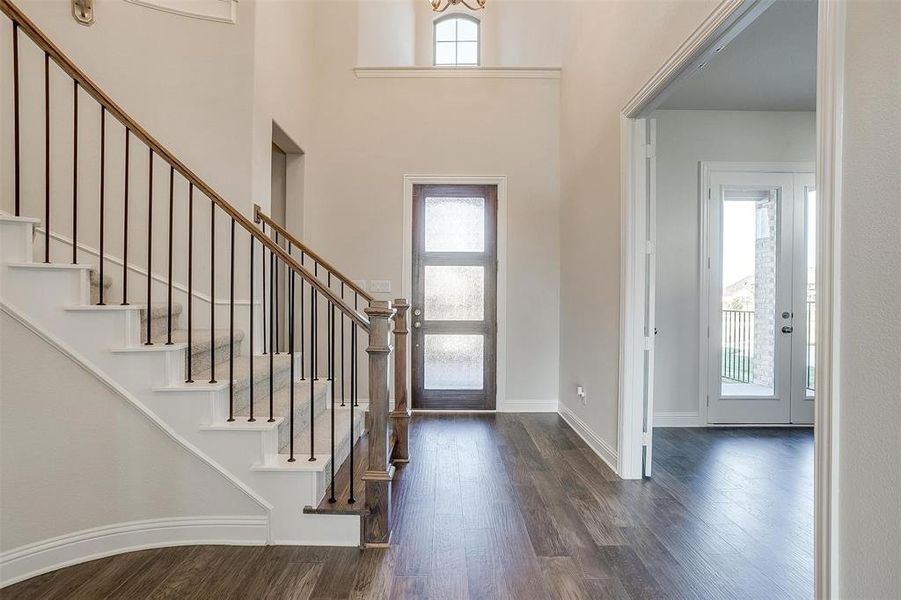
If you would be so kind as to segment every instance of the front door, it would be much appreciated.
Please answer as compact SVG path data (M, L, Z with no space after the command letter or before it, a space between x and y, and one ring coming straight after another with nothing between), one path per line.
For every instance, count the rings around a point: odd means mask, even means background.
M811 292L815 276L813 255L808 248L815 244L815 196L810 175L786 172L722 172L711 173L708 190L710 234L708 263L710 287L709 304L709 344L708 423L764 424L813 423L812 347L814 299Z
M413 192L413 301L410 321L412 325L412 405L414 409L481 410L494 409L496 400L496 296L497 262L496 241L497 190L494 185L415 185Z

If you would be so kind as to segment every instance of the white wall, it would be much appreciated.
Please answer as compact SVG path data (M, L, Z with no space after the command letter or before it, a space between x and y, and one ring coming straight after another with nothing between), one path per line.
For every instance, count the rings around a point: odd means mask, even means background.
M89 529L151 519L174 519L216 517L265 517L269 512L221 473L161 430L150 418L75 361L5 312L0 310L0 469L3 479L0 488L0 553ZM143 543L139 531L123 547Z
M840 367L839 498L839 598L871 599L897 597L901 582L901 370L901 168L901 3L890 1L848 3L845 84L843 183L840 265L841 272Z
M660 110L651 115L657 119L657 223L656 304L655 381L654 409L658 426L675 424L698 425L699 391L699 267L700 237L699 162L704 161L758 162L815 162L815 113L804 112L709 111Z
M403 295L403 240L412 233L403 229L403 175L504 175L508 176L507 247L507 400L554 403L557 396L559 293L559 81L550 79L357 79L352 70L356 56L355 38L357 11L352 3L317 3L317 97L316 150L307 155L308 172L314 180L309 202L307 231L313 247L354 279L386 279L392 281L391 299Z
M624 2L578 2L569 4L564 22L563 77L561 83L561 302L560 401L612 449L617 446L618 392L620 340L620 248L621 200L620 111L630 98L717 5L718 1L640 1ZM580 403L576 395L576 385L586 386L587 406Z

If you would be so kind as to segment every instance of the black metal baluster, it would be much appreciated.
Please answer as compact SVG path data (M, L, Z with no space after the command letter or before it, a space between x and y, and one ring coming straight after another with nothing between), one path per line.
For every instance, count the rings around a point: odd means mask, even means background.
M344 368L345 360L345 315L343 311L340 314L340 366L341 388L341 407L345 407L345 372ZM345 285L342 280L341 287L341 299L344 300Z
M255 310L254 295L254 270L255 260L254 253L255 249L254 244L254 237L251 233L250 238L250 275L249 326L249 354L248 354L250 378L249 383L249 417L248 422L255 422L254 413L254 380L253 373L254 345L255 341L254 334L254 314Z
M275 337L274 350L275 354L280 354L280 324L279 313L280 309L279 304L279 297L278 276L279 270L278 261L276 261L274 269L271 269L271 278L273 279L274 283L272 296L274 297L274 309L273 313L275 324ZM277 246L279 243L279 235L277 230L274 230L274 241ZM272 344L271 339L269 344Z
M50 197L50 174L51 170L50 159L50 98L49 75L49 54L45 53L45 66L44 79L45 101L45 217L44 222L45 234L44 238L45 244L45 263L51 263L50 248L51 222Z
M317 367L318 330L316 324L318 317L318 292L311 282L311 319L312 323L311 338L311 379L315 381L319 381L319 376ZM314 275L318 276L318 262L314 262Z
M99 202L99 277L100 281L98 305L104 305L104 264L105 260L104 243L105 194L105 120L106 111L105 107L101 105L100 157L100 179Z
M348 504L355 504L354 488L354 407L356 403L356 386L357 382L356 377L356 322L352 322L351 331L351 374L350 391L351 395L350 410L350 438L349 442L350 446L349 457L349 491Z
M267 321L266 318L266 263L265 259L266 249L266 245L261 243L261 264L262 286L262 301L261 305L262 311L262 319L263 333L262 337L263 343L263 355L268 354L268 340L266 334L266 330L265 326ZM261 223L261 230L264 235L266 231L265 227L265 223Z
M316 376L315 366L316 352L316 337L315 333L316 327L316 313L315 309L316 297L316 290L311 281L311 313L310 326L311 342L310 346L311 358L311 367L310 390L309 398L310 400L310 456L309 461L315 461L314 449L314 432L315 416L314 395Z
M215 213L216 206L215 202L211 199L210 204L211 208L210 229L210 312L210 366L211 372L209 384L213 384L217 383L215 376L215 318L216 306L215 283Z
M194 213L193 206L193 183L189 182L188 223L188 267L187 328L187 374L186 383L193 383L192 372L192 358L193 348L192 344L193 288L193 217Z
M289 325L290 329L288 335L289 350L291 363L290 365L289 416L289 457L288 462L295 462L294 451L294 432L295 426L294 422L295 416L294 403L295 387L294 380L295 360L294 353L295 347L294 343L295 339L295 319L294 315L295 299L295 274L293 270L289 270L290 275L289 292L289 298L290 306L288 314ZM288 249L290 256L290 243Z
M234 420L234 308L235 302L234 298L235 294L235 219L232 217L230 231L230 280L229 313L229 415L228 422L233 422Z
M167 340L166 345L172 345L172 307L173 303L172 294L173 260L173 234L174 222L173 218L174 208L174 167L170 166L169 195L168 251L168 271L167 294Z
M73 80L73 159L72 192L73 196L72 211L72 263L77 265L77 224L78 182L77 174L78 170L78 93L79 85L77 80Z
M129 204L130 136L130 130L126 127L125 134L125 149L124 172L123 220L123 288L122 305L128 305L127 282L128 284L128 222Z
M15 210L15 216L20 216L20 135L19 112L20 95L19 90L19 67L18 44L18 23L13 20L13 33L12 38L14 102L14 148Z
M146 297L147 301L146 308L146 338L145 345L153 345L151 338L151 298L152 276L151 266L152 252L152 217L153 195L153 161L154 153L152 148L149 150L148 187L147 247L147 280Z
M333 349L333 345L334 341L330 331L327 341L327 353L329 357L327 361L327 380L331 380L333 377L332 362L331 358ZM327 285L330 291L331 289L331 273L330 270L327 274ZM331 313L331 308L329 308L328 323L328 327L331 328L331 319L334 317ZM331 307L331 302L329 302L329 306Z
M354 371L353 375L354 379L353 402L353 407L358 407L357 386L359 381L357 369L358 363L357 356L354 357L353 368ZM353 325L353 352L356 353L356 322ZM355 311L358 310L358 304L359 296L357 292L354 293L354 307Z
M331 504L336 502L335 491L335 382L333 378L331 380L331 456L332 456L330 473L331 475L331 494L328 500ZM330 339L333 339L335 331L334 318L334 304L330 302ZM334 356L333 352L334 346L333 341L330 345L329 364L329 369L331 372L333 368Z
M301 353L301 380L305 380L305 358L304 317L304 280L301 278L300 285L300 311ZM300 261L302 267L304 263L304 254L301 250Z
M276 260L274 251L270 250L270 303L269 326L269 344L270 348L269 357L269 415L268 422L274 422L274 358L275 352L273 348L273 339L274 331L273 327L274 319L274 313L273 306L275 294L274 288L275 280L274 274L276 266Z

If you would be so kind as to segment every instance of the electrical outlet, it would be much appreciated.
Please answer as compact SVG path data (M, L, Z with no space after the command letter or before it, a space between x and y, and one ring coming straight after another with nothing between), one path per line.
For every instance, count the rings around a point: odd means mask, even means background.
M391 280L370 280L369 285L369 291L375 293L391 293Z
M583 405L587 405L587 395L583 386L577 386L577 394L581 401Z

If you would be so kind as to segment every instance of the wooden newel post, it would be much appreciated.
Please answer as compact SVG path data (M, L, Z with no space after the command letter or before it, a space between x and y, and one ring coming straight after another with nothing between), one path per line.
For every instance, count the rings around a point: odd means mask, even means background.
M396 438L393 456L394 462L409 462L409 430L411 414L408 396L407 378L408 370L407 337L408 333L407 316L409 305L405 299L395 299L393 306L396 311L394 319L394 345L395 361L394 378L395 406L391 414Z
M388 361L392 349L389 338L390 320L395 313L389 301L373 301L365 311L369 318L369 344L367 351L369 358L369 465L362 478L366 487L366 503L370 513L364 517L363 540L366 546L387 546L390 540L391 528L391 484L395 468L389 463L389 433L388 428L389 406Z

